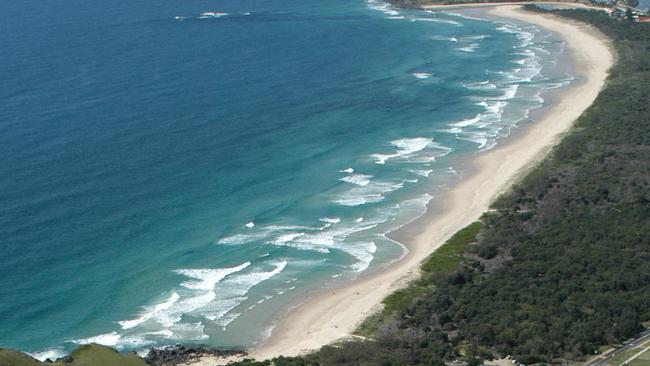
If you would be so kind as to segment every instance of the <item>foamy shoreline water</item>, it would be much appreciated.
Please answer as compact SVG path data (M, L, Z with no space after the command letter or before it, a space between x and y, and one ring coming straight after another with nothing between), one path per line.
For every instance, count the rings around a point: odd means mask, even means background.
M404 260L396 263L387 270L364 277L355 282L313 297L291 312L288 318L281 321L268 342L261 347L252 350L252 356L261 359L282 355L293 355L312 350L349 334L361 320L374 311L382 298L416 276L419 262L439 246L456 231L475 220L485 211L494 197L508 188L513 181L543 157L564 132L570 128L574 120L591 104L602 87L614 57L606 39L581 25L551 16L525 13L511 6L502 6L489 11L493 15L506 18L512 18L550 28L559 33L568 43L576 73L582 78L581 82L560 93L557 104L548 107L535 123L529 126L516 137L477 157L471 164L471 174L449 192L443 201L431 206L428 213L394 234L408 243L410 252ZM200 364L204 365L215 364L218 360L205 359Z

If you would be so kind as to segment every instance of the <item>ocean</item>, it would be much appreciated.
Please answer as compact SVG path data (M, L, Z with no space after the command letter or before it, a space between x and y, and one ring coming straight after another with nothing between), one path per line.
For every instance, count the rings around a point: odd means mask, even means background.
M650 10L650 0L639 0L639 3L638 8L643 10L648 11Z
M41 358L61 356L81 343L99 342L125 351L181 343L245 348L263 341L283 314L308 294L377 271L404 255L405 247L385 235L422 214L429 200L438 198L463 176L456 163L495 147L515 129L531 122L530 113L546 104L544 92L574 82L561 40L543 29L449 12L400 11L376 0L264 0L224 0L63 2L26 0L5 3L0 18L0 46L4 56L0 66L0 241L0 347L21 349Z

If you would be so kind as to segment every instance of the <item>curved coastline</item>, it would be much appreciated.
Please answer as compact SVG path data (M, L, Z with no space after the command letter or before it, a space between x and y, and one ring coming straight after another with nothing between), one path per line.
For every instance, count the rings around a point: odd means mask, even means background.
M558 92L558 102L548 107L534 123L522 128L518 134L492 150L474 157L468 164L469 175L449 190L442 201L430 202L424 215L392 233L390 237L406 245L409 251L403 259L382 270L362 277L341 287L314 295L295 307L281 320L265 343L258 347L251 349L247 357L265 359L280 356L293 356L316 350L322 346L349 336L364 319L379 309L384 298L418 276L420 263L455 233L480 217L498 195L504 192L526 172L542 160L550 150L572 126L574 121L591 105L604 85L610 68L615 60L615 54L607 38L588 25L549 15L535 14L521 10L519 5L500 4L486 9L489 15L533 24L557 33L566 41L574 71L583 80ZM233 360L207 357L192 365L211 365L224 363Z

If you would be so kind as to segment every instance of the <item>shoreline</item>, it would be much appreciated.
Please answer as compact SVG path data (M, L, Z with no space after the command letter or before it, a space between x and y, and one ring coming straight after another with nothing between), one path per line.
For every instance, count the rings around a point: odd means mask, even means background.
M522 4L462 4L464 8L490 6L489 15L533 24L557 33L566 42L574 72L583 80L557 92L557 103L548 106L534 122L523 127L512 137L488 152L474 156L468 163L467 176L450 188L442 201L429 202L425 215L390 233L389 237L405 245L409 251L405 257L380 271L374 272L342 286L312 296L290 310L273 330L272 334L261 346L250 349L247 357L261 360L279 356L295 356L316 350L322 346L350 336L361 322L379 309L384 298L419 276L420 263L459 230L475 221L485 212L496 197L503 193L546 156L551 149L572 126L574 121L591 105L604 85L615 56L607 39L590 26L546 14L536 14L519 9ZM206 357L191 365L212 365L226 363L235 359ZM448 9L459 6L442 5L434 7Z
M529 4L544 4L557 6L559 8L564 8L568 9L573 8L606 11L607 8L593 6L577 2L568 2L559 0L561 1L523 1L501 2L464 3L456 4L434 4L421 6L421 9L432 10L471 8L479 8L503 6L521 6Z

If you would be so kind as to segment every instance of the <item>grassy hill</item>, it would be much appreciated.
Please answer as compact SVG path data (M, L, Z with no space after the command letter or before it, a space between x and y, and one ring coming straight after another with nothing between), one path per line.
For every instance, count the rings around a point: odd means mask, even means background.
M147 366L146 362L135 354L130 354L124 355L109 347L95 344L81 346L74 351L69 356L54 363L41 362L23 353L14 350L0 349L0 365L5 366L42 366L49 365L72 366Z

